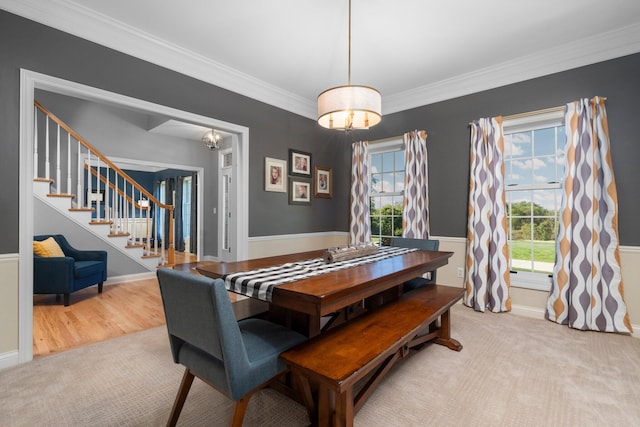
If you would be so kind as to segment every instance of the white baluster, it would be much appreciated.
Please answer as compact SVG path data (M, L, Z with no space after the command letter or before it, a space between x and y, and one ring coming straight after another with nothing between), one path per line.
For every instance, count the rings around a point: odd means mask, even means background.
M105 221L109 221L111 218L111 211L113 203L113 197L110 198L109 175L109 171L110 169L108 163L105 167L105 175L106 181L104 184L104 190L105 194L104 201L105 217ZM110 228L113 232L113 225L111 225Z
M46 158L45 163L45 177L46 179L50 179L50 150L49 143L50 145L49 124L49 116L46 116L46 120L45 145L45 154Z
M102 201L100 197L100 187L101 189L100 178L101 174L100 169L100 162L101 164L100 158L96 156L96 191L97 197L96 204L97 220L102 222L103 216L101 209Z
M61 169L60 165L61 161L61 157L60 136L60 127L58 124L57 129L56 152L56 184L57 194L61 194Z
M68 135L67 142L67 192L70 193L72 192L71 167L71 136L68 132L67 135ZM79 195L76 197L80 197Z
M78 207L90 207L89 201L85 199L82 203L82 195L84 195L82 191L83 187L83 172L82 157L81 148L82 146L80 142L81 141L77 141L77 194L81 201Z

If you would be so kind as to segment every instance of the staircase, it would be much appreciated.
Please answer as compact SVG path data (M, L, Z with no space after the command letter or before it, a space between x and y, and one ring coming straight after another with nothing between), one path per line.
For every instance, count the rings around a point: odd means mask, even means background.
M162 203L68 126L35 100L34 143L34 160L33 195L81 227L87 230L150 271L160 266L170 266L174 264L173 230L173 206ZM159 236L155 225L169 223L168 249L158 244Z

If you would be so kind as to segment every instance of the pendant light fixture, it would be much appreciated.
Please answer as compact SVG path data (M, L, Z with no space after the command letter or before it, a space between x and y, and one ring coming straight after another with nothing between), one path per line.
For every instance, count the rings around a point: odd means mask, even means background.
M349 0L348 56L348 81L346 86L339 86L324 91L318 97L318 123L325 128L349 131L357 129L367 129L381 122L381 93L375 89L367 86L351 85L351 0Z
M202 138L203 143L208 149L213 151L218 149L221 138L222 139L221 135L217 133L214 129L212 129L205 133Z

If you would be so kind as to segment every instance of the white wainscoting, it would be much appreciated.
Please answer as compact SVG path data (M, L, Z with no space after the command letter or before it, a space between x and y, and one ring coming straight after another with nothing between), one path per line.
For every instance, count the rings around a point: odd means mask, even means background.
M19 354L18 350L19 346L19 295L19 254L4 254L0 256L0 288L0 369L15 365L19 362Z

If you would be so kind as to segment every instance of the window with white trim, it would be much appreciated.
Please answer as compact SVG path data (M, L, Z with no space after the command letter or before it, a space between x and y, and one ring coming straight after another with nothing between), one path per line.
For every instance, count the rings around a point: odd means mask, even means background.
M402 236L402 216L405 170L405 156L403 140L401 138L369 145L370 169L370 191L369 195L371 230L371 240L385 246L389 245L392 236Z
M554 263L561 197L561 184L563 173L565 136L563 110L554 112L507 120L503 122L505 149L505 174L507 217L509 232L509 242L511 278L512 286L543 290L549 290Z

